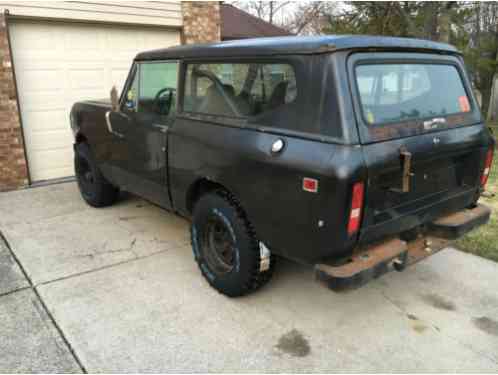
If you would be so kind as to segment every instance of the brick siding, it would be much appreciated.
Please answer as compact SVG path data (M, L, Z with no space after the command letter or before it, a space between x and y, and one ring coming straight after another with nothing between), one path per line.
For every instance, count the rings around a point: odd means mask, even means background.
M15 189L24 186L28 185L28 177L27 164L25 156L22 133L18 109L14 77L13 73L5 15L0 15L0 191Z
M186 44L199 43L204 43L220 41L220 26L221 22L220 15L220 2L207 2L199 1L195 2L189 1L182 1L183 27L182 43Z

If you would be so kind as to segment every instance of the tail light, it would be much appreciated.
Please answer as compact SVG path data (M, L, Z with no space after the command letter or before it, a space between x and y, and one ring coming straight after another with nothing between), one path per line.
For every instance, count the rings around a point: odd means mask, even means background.
M358 182L353 185L352 192L352 196L351 207L348 224L348 235L352 236L351 235L355 233L359 230L362 211L364 198L364 182Z
M488 180L488 179L491 169L493 157L493 147L492 147L487 151L486 155L486 158L483 172L481 176L481 186L484 188Z

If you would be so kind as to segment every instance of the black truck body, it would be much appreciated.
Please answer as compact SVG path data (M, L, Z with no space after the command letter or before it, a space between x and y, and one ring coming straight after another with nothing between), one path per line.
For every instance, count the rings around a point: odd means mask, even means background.
M259 241L274 254L308 264L322 264L350 256L357 249L395 237L404 240L444 216L475 207L483 188L483 173L488 173L494 141L482 118L459 51L449 45L414 39L346 36L268 38L178 47L141 53L135 58L117 108L112 109L110 101L87 101L75 103L71 113L71 122L76 144L86 143L98 168L107 183L140 196L166 209L191 218L196 203L203 194L221 188L238 202ZM261 64L274 64L268 82L278 80L283 76L275 67L292 67L297 92L290 101L268 110L239 110L243 107L260 108L279 96L263 83L262 94L254 95L231 113L208 113L198 110L192 93L203 79L220 88L219 98L234 90L211 75L216 64L235 67L223 76L233 80L239 66L257 67ZM432 84L448 85L448 100L452 100L453 81L437 81L440 70L455 72L464 91L458 98L458 112L401 114L400 118L374 123L377 117L398 115L394 105L376 102L366 103L370 82L381 82L372 91L386 101L400 102L400 96L424 90L429 83L417 83L424 69L434 72ZM145 65L168 61L177 67L177 87L167 89L150 101L136 104L147 109L168 101L168 112L137 110L130 92L135 76L141 75ZM228 104L239 103L246 94L243 88L227 99ZM266 72L255 69L254 78L245 78L244 87ZM414 78L406 84L399 82L412 74ZM361 83L355 76L363 73Z

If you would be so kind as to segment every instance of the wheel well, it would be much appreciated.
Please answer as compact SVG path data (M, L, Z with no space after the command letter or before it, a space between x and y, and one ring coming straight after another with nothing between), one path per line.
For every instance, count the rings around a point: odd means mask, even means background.
M186 206L189 213L192 214L194 206L198 199L204 194L208 192L221 189L226 191L230 191L227 188L220 184L209 180L205 178L202 178L194 183L189 189L187 193L186 202Z

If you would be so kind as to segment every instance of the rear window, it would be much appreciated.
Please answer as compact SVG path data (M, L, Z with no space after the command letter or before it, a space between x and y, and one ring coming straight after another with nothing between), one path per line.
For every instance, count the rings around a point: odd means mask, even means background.
M454 65L397 63L395 64L365 64L357 65L355 69L356 81L360 98L361 109L364 121L368 126L374 126L378 124L399 123L409 121L438 118L461 113L471 112L470 101L466 92L460 74Z

